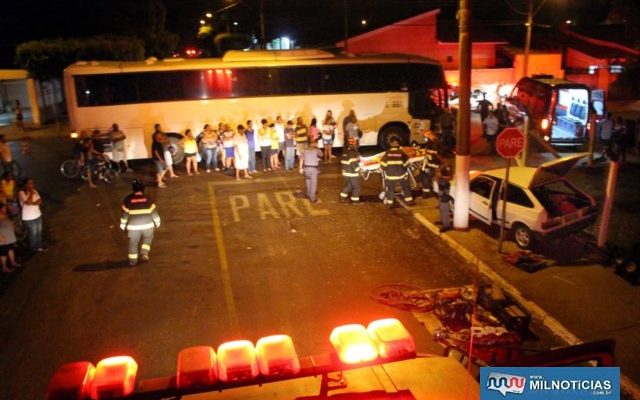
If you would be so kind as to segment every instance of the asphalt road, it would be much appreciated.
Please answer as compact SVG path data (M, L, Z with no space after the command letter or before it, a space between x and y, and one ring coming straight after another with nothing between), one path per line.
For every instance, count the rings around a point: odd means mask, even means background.
M318 354L330 350L328 337L334 326L356 322L365 324L382 317L398 317L414 336L419 352L442 352L412 315L373 302L367 295L373 287L387 283L409 283L429 289L469 284L474 276L463 260L422 227L403 209L385 210L376 199L380 182L366 182L365 205L355 206L337 203L341 180L336 162L323 167L320 182L320 203L311 204L299 194L304 182L298 173L270 173L253 180L238 182L221 174L171 179L166 190L149 189L149 194L156 199L163 222L155 237L149 263L132 269L126 266L126 243L124 234L118 230L119 203L129 190L126 176L121 183L92 190L58 176L55 167L67 153L67 144L53 139L34 141L26 173L33 175L45 198L50 251L34 256L4 291L0 305L0 383L0 398L23 399L41 398L51 375L61 363L80 360L98 361L104 357L122 354L132 355L138 362L140 379L174 374L178 350L189 346L207 344L215 347L228 340L244 338L254 341L268 334L283 333L291 335L300 355ZM151 173L142 174L150 182Z

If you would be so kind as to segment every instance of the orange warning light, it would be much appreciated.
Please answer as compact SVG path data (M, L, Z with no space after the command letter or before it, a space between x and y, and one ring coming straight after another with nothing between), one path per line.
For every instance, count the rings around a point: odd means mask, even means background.
M74 362L61 365L51 379L47 388L46 400L80 399L88 397L88 389L94 377L95 372L95 368L93 364L89 362Z
M256 344L256 352L260 373L266 376L283 375L292 375L297 374L300 370L300 363L291 338L286 335L274 335L261 338Z
M178 388L191 388L213 384L218 380L217 371L216 355L213 348L209 346L196 346L183 349L179 352L177 368L177 384Z
M218 369L219 379L225 382L251 380L258 376L259 370L254 346L249 340L239 340L224 343L219 346L217 351L218 363Z
M415 343L413 338L399 320L391 318L372 321L367 328L367 332L376 345L379 354L382 358L389 359L405 356L409 354L415 353Z
M364 326L357 324L351 324L337 327L333 330L330 336L330 340L341 362L348 364L354 364L372 361L378 357L378 353L375 344L369 336Z
M134 390L138 366L134 359L128 356L116 356L101 360L97 365L94 379L90 387L90 398L94 400L109 398L124 397L130 395Z

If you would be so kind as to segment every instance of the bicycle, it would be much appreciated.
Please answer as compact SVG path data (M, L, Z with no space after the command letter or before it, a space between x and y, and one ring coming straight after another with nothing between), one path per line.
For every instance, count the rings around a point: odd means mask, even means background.
M94 179L101 179L110 184L114 182L118 178L119 174L118 170L110 160L104 159L95 164L91 172L92 173L91 177ZM69 179L75 179L79 177L83 180L87 181L90 167L88 165L80 166L78 160L74 159L67 159L61 164L60 171L63 176Z

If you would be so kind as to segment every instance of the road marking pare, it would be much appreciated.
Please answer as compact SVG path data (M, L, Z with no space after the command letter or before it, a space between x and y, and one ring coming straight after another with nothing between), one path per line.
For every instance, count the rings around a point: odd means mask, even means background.
M233 195L229 196L229 202L234 224L240 222L242 218L249 218L257 216L261 220L300 217L310 216L314 217L331 215L328 209L321 208L317 205L312 205L308 199L297 198L293 192L289 190L268 193L262 192L251 195Z

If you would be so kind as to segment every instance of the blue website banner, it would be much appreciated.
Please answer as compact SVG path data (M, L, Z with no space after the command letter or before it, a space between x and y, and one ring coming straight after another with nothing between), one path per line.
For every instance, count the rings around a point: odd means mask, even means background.
M620 367L482 367L480 373L480 400L502 399L516 399L520 400L539 399L549 400L562 399L616 399L620 399Z

